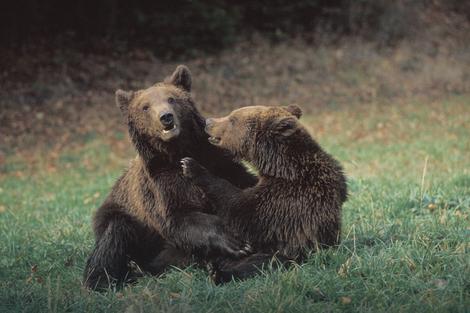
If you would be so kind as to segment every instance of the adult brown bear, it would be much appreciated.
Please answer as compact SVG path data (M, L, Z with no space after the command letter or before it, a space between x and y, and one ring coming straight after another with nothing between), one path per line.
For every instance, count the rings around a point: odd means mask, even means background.
M216 177L195 160L188 158L182 160L183 172L189 177L204 191L233 230L244 235L244 239L250 242L258 253L238 261L225 260L219 263L215 279L222 281L236 277L242 278L252 275L257 267L263 264L275 254L283 261L289 260L302 261L308 251L322 247L336 245L339 241L341 221L341 208L347 197L346 179L340 164L320 147L298 120L302 113L299 107L292 105L287 107L275 107L255 106L242 108L234 111L227 117L206 120L206 128L211 143L231 153L236 160L245 160L252 164L259 172L259 180L256 186L243 190L224 179Z
M256 183L256 178L246 172L245 168L225 157L221 151L209 144L204 130L205 122L196 108L190 95L191 83L191 74L185 66L178 66L170 78L147 89L134 92L118 90L116 94L116 101L126 121L131 139L137 151L137 155L123 175L118 179L105 201L98 209L93 219L93 228L95 236L95 247L87 262L84 274L84 285L92 289L105 288L116 283L120 284L125 281L130 271L128 262L133 261L143 270L152 274L159 274L169 266L183 266L189 263L194 255L207 260L217 256L236 258L245 254L247 249L224 225L220 218L212 214L216 211L201 190L182 174L179 162L182 157L190 156L197 160L214 174L224 178L240 188L248 187Z

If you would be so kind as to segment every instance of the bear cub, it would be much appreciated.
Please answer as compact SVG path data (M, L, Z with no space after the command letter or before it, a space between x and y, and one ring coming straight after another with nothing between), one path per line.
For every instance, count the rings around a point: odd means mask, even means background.
M157 275L172 266L185 266L192 262L194 257L202 261L221 256L236 258L246 255L250 249L226 227L223 220L215 214L215 209L199 187L183 176L179 163L181 158L188 156L200 161L214 174L224 178L241 188L252 186L256 183L256 178L246 172L245 168L233 161L208 142L208 136L204 131L205 122L196 107L191 95L191 74L185 66L178 66L172 75L164 81L142 90L134 91L116 91L116 100L127 126L131 140L137 152L137 156L114 185L105 201L97 210L93 219L93 228L95 236L95 246L88 259L84 273L84 283L86 287L100 290L124 283L133 275L131 266L132 262L145 272Z
M243 239L251 243L256 252L300 262L309 251L338 244L340 238L341 218L341 208L347 197L346 179L341 165L316 142L298 120L302 113L298 106L291 105L286 107L253 106L237 109L225 117L207 119L205 130L209 136L210 143L230 153L233 158L238 161L245 160L255 167L259 175L258 183L251 188L241 189L223 179L213 175L195 160L191 158L185 158L181 161L184 175L191 178L195 184L203 190L219 213L236 233L245 235ZM248 256L243 263L225 265L227 272L232 266L232 276L244 277L243 268L247 266L251 259L259 265L260 256Z

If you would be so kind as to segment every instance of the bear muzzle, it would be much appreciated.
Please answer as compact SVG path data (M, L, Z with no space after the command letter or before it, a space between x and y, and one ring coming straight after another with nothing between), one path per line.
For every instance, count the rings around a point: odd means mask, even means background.
M167 112L160 115L160 121L162 124L164 131L168 131L174 128L175 127L174 116L172 113Z
M169 141L179 136L180 132L180 128L178 124L178 120L176 116L171 112L165 111L166 112L162 112L159 116L159 121L161 125L162 128L161 133L161 139L165 141Z
M205 132L210 136L208 139L209 142L214 145L218 145L220 143L221 139L220 137L212 136L211 132L214 122L214 120L210 118L207 118L205 122Z

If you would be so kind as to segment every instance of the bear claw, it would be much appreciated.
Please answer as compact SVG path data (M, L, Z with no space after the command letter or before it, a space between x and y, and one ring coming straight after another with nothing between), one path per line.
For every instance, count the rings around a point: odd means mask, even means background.
M243 248L239 250L239 253L242 255L246 255L244 256L251 254L252 252L252 248L250 244L248 243L244 243L246 244L242 247Z
M183 175L189 177L191 176L190 169L190 164L193 160L193 159L189 157L185 157L180 160L180 163L183 171Z
M180 162L183 173L184 176L193 178L204 173L205 168L200 165L197 161L190 157L185 157L180 160Z
M211 263L206 264L206 268L208 272L210 278L215 284L218 280L218 268L215 264L211 262Z

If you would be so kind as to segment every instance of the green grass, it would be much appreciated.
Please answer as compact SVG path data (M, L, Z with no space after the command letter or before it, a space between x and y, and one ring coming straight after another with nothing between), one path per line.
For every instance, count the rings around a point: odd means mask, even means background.
M350 198L344 207L343 241L339 247L311 255L307 263L290 270L263 274L256 278L217 287L208 280L205 272L195 269L172 270L160 278L147 277L119 292L98 293L88 292L81 287L81 276L87 254L91 251L93 240L90 223L92 212L99 205L126 164L130 153L116 152L115 146L99 138L87 140L82 147L67 148L52 159L45 151L39 151L36 156L10 155L0 169L0 312L299 312L470 312L470 306L470 125L470 97L456 97L436 103L404 103L391 106L362 106L334 108L302 118L319 142L345 165L349 178Z

